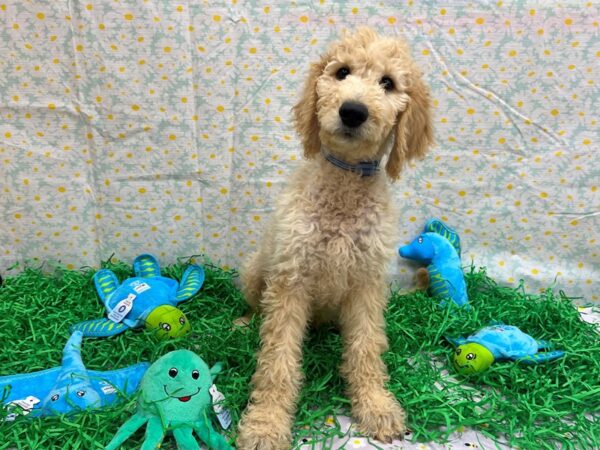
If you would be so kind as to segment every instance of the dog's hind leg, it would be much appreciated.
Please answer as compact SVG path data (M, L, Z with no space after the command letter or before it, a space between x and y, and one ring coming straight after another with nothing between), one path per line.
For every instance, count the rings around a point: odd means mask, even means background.
M405 431L405 413L395 398L384 386L388 378L386 366L380 356L387 348L387 339L385 332L384 311L386 304L386 287L383 280L359 285L350 293L341 306L340 327L344 344L343 360L341 370L348 383L353 417L358 423L359 431L384 442L389 442L395 438L401 438Z
M296 401L300 388L302 376L301 371L302 345L310 315L310 301L304 286L297 284L291 286L287 273L268 281L261 303L261 312L264 317L260 331L261 347L257 359L257 368L252 380L253 387L248 406L240 421L237 445L237 450L281 450L290 448L291 432Z
M234 324L238 326L247 326L252 319L253 315L259 312L259 307L265 286L265 265L266 263L262 249L250 255L246 261L240 272L242 292L249 307L248 311L242 316L235 320Z
M258 311L260 301L262 297L265 286L265 264L266 262L262 251L257 251L249 257L241 271L242 291L245 297L246 301L250 307L253 313Z

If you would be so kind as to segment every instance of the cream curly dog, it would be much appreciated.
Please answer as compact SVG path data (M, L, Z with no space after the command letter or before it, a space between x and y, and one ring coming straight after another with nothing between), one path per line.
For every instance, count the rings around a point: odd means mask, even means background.
M333 44L319 62L312 65L301 99L294 108L295 127L300 135L307 161L297 170L279 201L259 251L251 257L242 273L244 293L250 305L264 315L260 334L262 342L249 404L240 422L237 448L243 450L289 448L296 399L301 385L302 342L310 322L337 321L345 345L341 370L347 381L353 414L361 432L383 441L403 436L405 413L393 395L386 390L387 370L380 357L388 345L384 330L384 312L387 302L386 266L395 252L398 221L386 178L378 169L380 160L386 156L385 172L392 181L397 179L405 162L424 155L432 141L429 96L406 43L396 38L382 38L369 29L363 28Z

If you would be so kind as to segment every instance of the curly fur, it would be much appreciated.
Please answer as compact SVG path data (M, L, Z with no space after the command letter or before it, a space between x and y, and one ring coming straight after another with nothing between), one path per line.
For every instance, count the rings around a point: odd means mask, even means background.
M350 163L387 157L385 169L389 179L397 179L406 161L423 156L432 142L432 134L428 91L404 41L396 38L382 38L370 29L362 28L333 44L319 62L312 65L300 100L293 110L296 128L302 142L307 160L293 175L286 190L278 200L272 221L257 252L251 256L242 272L243 290L249 305L264 315L260 334L262 342L249 403L240 423L237 447L243 450L289 448L296 399L301 385L302 344L309 323L335 321L339 325L344 344L341 372L347 380L353 415L363 433L384 441L403 436L405 414L396 400L385 388L387 371L380 357L388 346L384 330L384 312L387 301L386 265L395 252L397 217L386 178L381 173L368 178L343 170L326 161L320 152L322 145L338 158ZM368 120L350 133L340 121L339 110L342 103L349 100L361 102L369 108ZM379 83L383 76L391 77L396 88L387 93ZM350 75L340 82L334 74L343 66L350 68Z

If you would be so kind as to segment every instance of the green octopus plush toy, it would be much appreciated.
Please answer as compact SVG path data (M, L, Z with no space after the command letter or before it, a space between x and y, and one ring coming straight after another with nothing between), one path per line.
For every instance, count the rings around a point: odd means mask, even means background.
M142 426L146 424L146 435L141 450L159 449L167 432L171 432L176 440L178 448L184 450L196 450L200 448L194 436L193 431L210 449L221 450L233 450L225 438L213 428L209 414L212 403L210 389L216 376L221 370L221 365L217 364L211 368L196 354L188 350L176 350L163 356L151 365L141 381L136 413L120 427L115 436L105 448L109 450L115 450Z

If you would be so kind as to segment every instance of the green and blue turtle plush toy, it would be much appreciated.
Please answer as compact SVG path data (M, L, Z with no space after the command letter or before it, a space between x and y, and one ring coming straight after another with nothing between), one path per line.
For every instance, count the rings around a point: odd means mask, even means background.
M205 274L202 267L192 264L184 271L180 285L176 280L161 276L160 267L155 257L149 254L143 254L135 258L133 265L135 276L120 283L114 272L104 268L95 273L94 280L96 289L107 310L108 318L84 321L71 327L71 331L81 331L85 337L105 337L119 334L130 328L136 328L145 325L156 332L158 339L181 337L190 330L188 319L175 305L189 299L197 293L203 285Z
M429 293L440 300L440 305L444 307L449 299L460 307L469 308L467 292L460 258L461 250L460 238L457 232L437 218L432 218L426 222L423 232L409 244L400 248L398 253L404 258L415 260L426 265L429 278Z
M466 375L485 371L497 360L513 360L529 364L539 363L559 358L565 355L563 351L551 351L551 345L548 341L538 340L523 332L516 326L498 324L486 327L467 337L451 338L445 338L456 347L453 359L453 367L461 374Z

